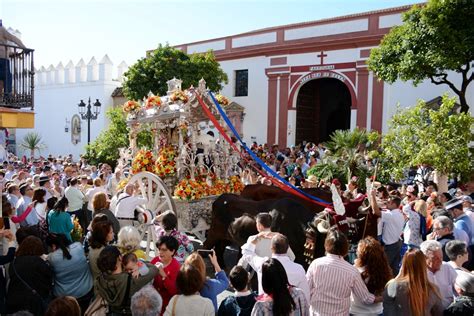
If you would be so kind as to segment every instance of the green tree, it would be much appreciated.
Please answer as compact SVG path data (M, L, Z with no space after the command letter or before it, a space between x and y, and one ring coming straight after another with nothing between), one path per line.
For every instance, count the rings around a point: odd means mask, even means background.
M474 118L467 113L458 113L454 111L455 103L455 98L449 98L446 94L439 109L434 109L427 106L425 102L419 101L416 106L400 110L394 115L389 123L389 130L382 140L383 153L381 157L385 169L397 180L402 179L407 168L424 163L431 165L434 169L444 175L459 174L464 178L468 177L474 169L474 155L473 148L468 145L474 140Z
M20 145L21 148L28 150L30 150L30 154L31 158L34 158L36 149L40 152L41 150L46 148L46 145L42 142L42 138L38 133L34 132L30 132L25 135L21 144Z
M107 129L101 132L99 135L90 145L86 146L86 153L85 157L91 164L106 163L115 166L119 157L119 148L125 148L129 147L129 140L128 136L129 130L126 123L126 119L121 107L110 108L106 113L110 123ZM150 131L145 127L137 136L137 146L141 147L150 148L152 147L152 136Z
M412 80L415 86L426 79L430 79L433 84L440 85L446 84L459 98L462 112L467 112L469 108L466 98L466 93L468 86L474 79L474 75L471 71L471 63L474 59L474 1L444 0L431 0L425 5L416 5L402 16L404 23L391 29L389 33L385 35L379 47L372 50L368 63L370 69L382 80L392 83L399 79L403 81ZM448 78L448 71L453 71L460 74L462 78L461 85L456 85L452 78Z
M165 95L167 91L167 86L166 82L174 77L183 80L182 87L186 88L192 85L197 86L200 79L205 78L208 87L212 90L217 91L222 90L222 83L227 83L228 79L226 73L221 69L212 52L188 55L180 50L167 46L160 46L148 56L139 60L133 65L128 70L125 74L126 79L123 85L123 91L125 96L130 99L139 100L143 98L150 91L158 95Z

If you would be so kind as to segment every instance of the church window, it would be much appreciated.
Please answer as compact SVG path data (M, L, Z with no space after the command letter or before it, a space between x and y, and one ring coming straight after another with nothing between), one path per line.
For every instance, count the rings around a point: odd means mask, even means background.
M235 95L236 97L243 96L248 96L248 70L236 70L235 73Z

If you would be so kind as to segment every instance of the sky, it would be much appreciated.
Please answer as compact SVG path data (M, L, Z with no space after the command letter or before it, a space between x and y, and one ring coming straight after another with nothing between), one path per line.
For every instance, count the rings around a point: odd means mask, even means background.
M422 2L422 0L247 0L82 0L0 0L0 17L3 21L3 26L19 30L22 34L21 39L27 47L35 49L35 67L56 65L61 61L64 65L71 59L75 65L82 57L87 63L94 55L98 62L106 53L117 66L123 59L128 65L145 56L146 51L155 48L161 43L175 45L242 33L263 28L301 22L305 22Z

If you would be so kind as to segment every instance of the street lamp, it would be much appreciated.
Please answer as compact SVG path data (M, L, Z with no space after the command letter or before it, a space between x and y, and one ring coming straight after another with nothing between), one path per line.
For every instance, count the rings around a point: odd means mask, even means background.
M92 108L90 96L88 102L87 106L82 99L78 105L79 114L81 115L82 120L87 120L88 131L87 142L89 145L90 141L90 124L91 120L95 120L97 119L99 114L100 114L100 110L101 104L97 98L96 101L93 105L94 108L92 112L91 108Z

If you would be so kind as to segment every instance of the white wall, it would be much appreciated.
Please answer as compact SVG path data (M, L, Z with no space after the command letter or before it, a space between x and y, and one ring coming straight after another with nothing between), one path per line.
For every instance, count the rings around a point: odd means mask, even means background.
M229 83L222 89L222 94L234 101L245 107L245 116L243 126L244 141L250 144L252 136L256 137L256 142L261 143L266 142L267 132L268 95L268 80L265 71L269 64L268 58L263 57L257 57L228 61L224 61L220 63L222 68L228 75ZM248 97L235 97L235 71L248 69Z
M391 85L387 83L384 84L384 100L383 123L383 132L387 132L388 128L388 123L390 119L396 111L398 103L402 109L415 105L418 100L430 101L431 100L446 93L453 97L457 97L447 85L438 85L432 84L430 80L425 80L416 87L414 87L410 81L408 82L397 81ZM474 117L474 85L472 84L468 87L467 96L467 102L471 105L470 112ZM459 88L461 81L461 75L454 72L448 72L448 78Z
M222 93L245 107L245 115L243 127L244 139L249 144L254 136L259 144L266 142L267 135L268 95L268 79L265 73L265 69L270 67L270 57L287 57L287 64L274 67L308 65L318 65L321 59L317 56L320 52L311 53L249 58L220 62L221 66L229 78L229 82L223 89ZM446 85L435 85L428 81L421 83L418 87L414 87L410 82L402 82L398 81L393 84L384 83L382 132L386 132L388 127L388 121L395 112L398 102L403 107L413 106L419 98L428 101L447 92L454 95ZM373 48L371 47L363 47L339 50L325 52L328 56L324 58L324 64L351 62L367 59L360 57L360 50ZM249 92L247 97L234 97L235 75L235 70L241 70L248 69L249 73ZM372 94L373 74L369 73L367 116L367 129L371 127ZM288 126L280 128L287 128L291 126L291 132L286 139L289 145L293 144L296 119L296 111L289 111L288 120ZM474 115L474 85L471 85L467 93L468 103L472 104L470 111ZM351 129L355 128L358 110L351 110ZM449 77L454 77L454 82L459 85L460 76L450 72ZM277 93L277 128L279 129L278 123L279 93ZM357 92L357 85L353 88Z
M113 67L105 67L108 73L99 80L97 76L85 76L90 79L83 82L75 82L75 77L72 83L58 83L54 81L48 81L41 70L37 70L36 79L36 85L34 93L35 101L35 129L18 129L16 132L17 154L30 156L29 154L17 145L21 143L26 133L33 131L40 134L47 148L41 151L42 156L49 154L57 155L73 154L75 158L86 151L84 148L87 143L87 120L81 120L81 141L77 144L71 143L71 126L70 122L73 115L78 114L78 105L81 99L87 104L89 96L92 104L98 99L102 103L101 112L97 120L91 121L91 143L108 124L105 114L106 110L113 104L111 95L115 88L122 84L118 81L109 78L115 78L116 74L112 75ZM66 117L69 122L68 124L69 131L65 133ZM52 73L58 70L52 69ZM97 65L100 67L101 63Z

